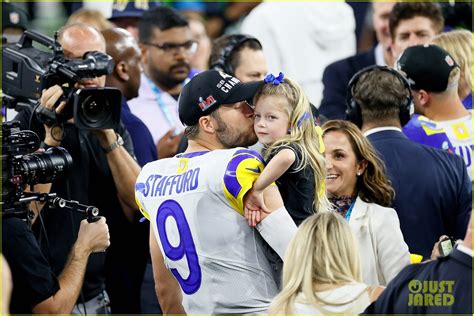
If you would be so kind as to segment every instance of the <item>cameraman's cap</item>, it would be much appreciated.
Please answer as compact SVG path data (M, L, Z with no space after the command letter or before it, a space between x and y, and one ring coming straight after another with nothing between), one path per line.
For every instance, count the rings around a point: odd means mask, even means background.
M220 71L214 70L207 70L196 75L184 86L179 99L179 116L181 121L184 125L191 126L197 123L200 117L208 115L215 110L222 104L231 104L248 100L251 100L256 93L258 89L262 86L264 82L260 81L248 83L242 83L236 78Z
M3 2L2 5L2 31L6 28L11 27L20 28L24 30L28 29L28 16L26 11L10 3Z
M407 48L400 57L396 66L398 70L404 73L412 89L417 90L425 90L429 92L442 92L446 90L448 86L449 77L452 70L459 67L450 54L439 46L425 44L427 45L419 45Z
M129 17L136 18L140 18L144 12L155 8L161 5L160 1L125 1L115 0L113 4L112 14L109 20L120 18L125 18Z

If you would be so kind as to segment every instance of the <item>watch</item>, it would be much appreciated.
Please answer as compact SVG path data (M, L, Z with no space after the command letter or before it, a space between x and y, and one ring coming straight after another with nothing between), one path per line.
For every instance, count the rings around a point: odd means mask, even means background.
M56 146L51 146L47 144L43 141L40 143L40 147L38 147L45 150L49 150L47 149L52 148Z
M103 148L104 152L107 154L120 147L124 145L124 142L120 134L116 133L117 139L116 141L109 146L105 148Z

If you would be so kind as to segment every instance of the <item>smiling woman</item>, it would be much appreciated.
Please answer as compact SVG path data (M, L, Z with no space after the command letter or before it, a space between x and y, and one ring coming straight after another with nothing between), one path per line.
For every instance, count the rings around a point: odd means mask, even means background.
M326 166L326 187L331 201L336 209L348 222L359 243L362 265L363 281L368 284L386 285L400 270L410 262L408 247L403 239L397 214L394 209L389 208L393 199L394 192L385 174L383 166L373 147L354 124L346 121L337 120L330 121L323 125Z

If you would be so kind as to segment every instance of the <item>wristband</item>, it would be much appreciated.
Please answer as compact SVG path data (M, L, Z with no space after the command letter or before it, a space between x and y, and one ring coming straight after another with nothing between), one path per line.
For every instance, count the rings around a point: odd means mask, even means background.
M116 132L117 140L109 146L105 148L103 148L104 152L107 154L120 147L124 145L124 142L121 136L117 133Z

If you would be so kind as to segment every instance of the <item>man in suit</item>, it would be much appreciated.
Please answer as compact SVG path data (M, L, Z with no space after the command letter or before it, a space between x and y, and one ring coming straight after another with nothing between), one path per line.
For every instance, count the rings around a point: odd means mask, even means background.
M347 95L347 85L351 77L358 71L373 64L393 66L395 61L405 48L412 46L429 42L435 35L441 32L444 26L444 19L439 5L435 3L426 3L403 2L390 4L374 2L374 26L379 44L375 49L364 54L359 54L337 62L327 67L323 75L323 82L324 86L323 99L320 106L320 113L331 119L345 119L345 102Z
M367 52L361 53L335 62L326 67L322 80L324 85L323 96L319 110L324 115L330 119L345 119L345 104L347 89L347 85L350 79L355 73L364 68L373 65L393 65L392 56L390 50L391 39L389 29L389 15L396 2L372 2L373 13L372 20L378 44Z
M352 84L353 105L361 117L357 120L363 131L379 153L386 166L386 170L395 191L395 199L392 206L397 211L400 221L400 226L411 253L421 254L426 258L430 257L432 246L442 234L459 238L464 236L471 206L471 185L463 160L458 156L412 142L401 131L401 118L405 121L409 119L410 97L409 86L402 75L390 68L376 67L361 74L358 80Z
M433 261L408 266L391 282L378 299L367 308L365 313L372 314L465 314L472 315L472 262L473 258L472 237L472 212L465 239L457 245L448 256L439 258Z
M444 27L444 17L439 3L425 2L402 2L396 4L393 8L389 20L389 28L392 39L391 52L394 60L398 59L405 49L412 46L425 44L431 41L435 36L443 31Z

